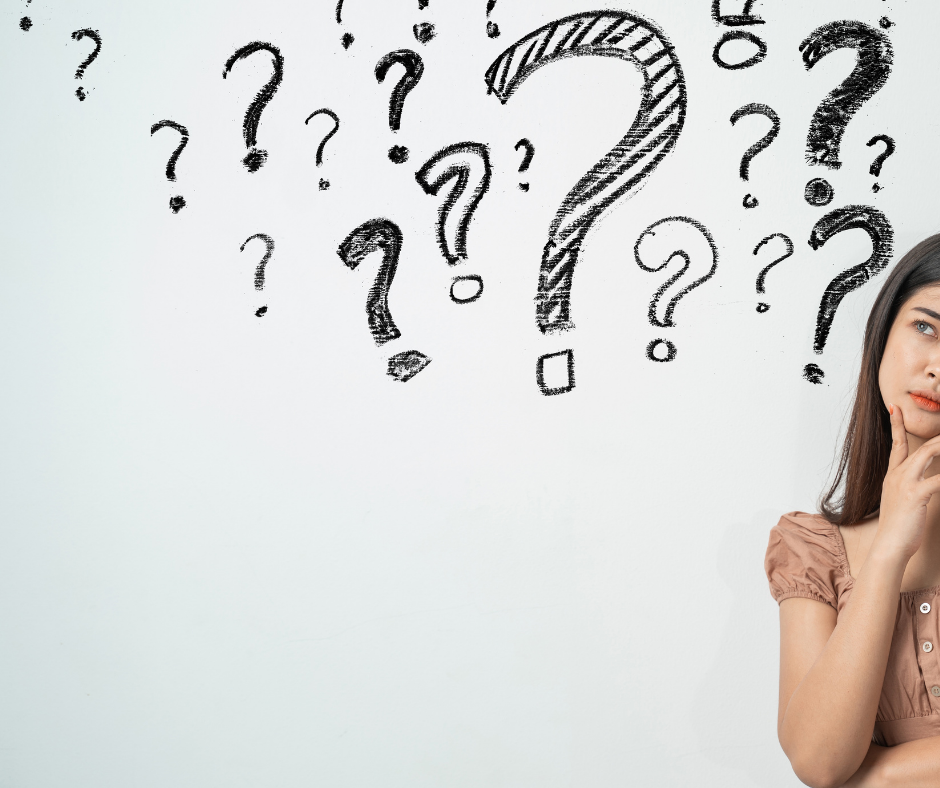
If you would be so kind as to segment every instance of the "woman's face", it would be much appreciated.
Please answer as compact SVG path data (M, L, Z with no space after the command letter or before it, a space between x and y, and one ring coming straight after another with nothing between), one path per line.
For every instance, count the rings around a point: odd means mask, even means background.
M931 285L916 292L901 308L890 330L879 372L879 386L885 405L892 404L901 409L907 433L925 440L940 435L940 285Z

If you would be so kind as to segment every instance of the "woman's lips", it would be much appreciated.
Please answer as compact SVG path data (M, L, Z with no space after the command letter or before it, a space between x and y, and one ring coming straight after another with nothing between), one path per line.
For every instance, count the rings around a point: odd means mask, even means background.
M919 395L915 393L911 393L910 395L915 404L924 409L933 412L940 412L940 402Z

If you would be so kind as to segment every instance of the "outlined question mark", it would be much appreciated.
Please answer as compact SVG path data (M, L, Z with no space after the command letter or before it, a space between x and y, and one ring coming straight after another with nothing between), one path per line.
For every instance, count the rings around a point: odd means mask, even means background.
M516 152L522 147L526 148L526 153L518 170L519 173L527 172L535 155L535 148L527 138L523 138L518 141L515 146ZM525 192L529 192L530 184L527 182L518 184L519 189Z
M102 44L100 33L92 29L83 29L72 32L71 36L73 40L79 41L86 37L92 39L96 45L94 49L91 53L81 64L76 71L75 78L81 80L87 68L91 65L101 52ZM81 85L76 91L76 95L80 101L84 101L88 94Z
M572 278L580 258L582 245L591 228L616 200L632 198L675 145L684 125L687 103L685 79L671 42L653 22L626 12L602 11L576 14L551 22L526 36L504 51L486 72L486 84L504 105L529 75L541 67L575 56L610 56L628 61L642 73L644 81L638 112L629 131L616 146L579 180L558 208L543 251L536 302L536 323L543 334L574 328L570 315ZM568 385L548 389L543 385L545 356L537 363L537 380L544 395L564 393L574 388L573 351L563 351L569 360Z
M762 115L771 121L772 126L767 134L750 147L742 157L740 167L740 176L743 181L749 181L750 165L753 159L773 142L779 134L781 129L781 123L778 114L768 105L757 103L751 103L741 107L733 113L730 119L731 124L735 125L743 117L756 114ZM743 206L748 209L759 206L757 198L749 194L744 197Z
M312 118L321 115L325 115L331 118L334 122L334 127L321 141L318 147L316 155L316 166L319 167L323 164L323 154L326 145L329 141L338 131L340 127L340 119L330 108L321 108L311 114L305 121L306 126ZM330 182L320 178L319 186L322 191L330 188Z
M264 288L266 267L273 254L275 244L272 238L265 234L260 233L252 236L245 241L240 248L243 253L245 248L251 241L258 239L263 240L266 246L266 252L264 256L257 266L254 279L255 289L260 291ZM263 305L254 313L258 317L262 317L267 313L268 307Z
M855 67L849 76L820 102L812 118L808 132L805 155L807 163L837 170L843 166L840 157L841 142L848 123L860 108L885 85L890 74L893 61L893 50L890 40L885 33L859 21L843 21L830 22L814 30L799 46L805 67L808 72L823 58L833 52L846 48L856 50L857 60ZM810 205L824 205L823 196L831 191L831 186L822 179L817 179L818 201L811 201L809 183L805 195Z
M883 165L886 160L895 153L896 147L895 139L887 135L877 135L868 142L866 146L871 147L880 142L884 143L886 148L872 163L869 170L870 174L876 177L880 176ZM877 182L873 186L873 191L877 192L882 189Z
M346 266L354 271L364 259L377 250L381 250L383 256L375 281L369 291L366 303L366 311L369 329L377 346L381 346L400 337L401 333L394 322L388 304L389 291L397 269L403 243L403 236L397 224L385 218L377 218L364 223L352 231L339 246L337 253ZM430 364L431 359L418 351L412 350L397 354L389 359L387 374L400 382L407 382Z
M448 263L453 266L463 262L467 259L467 240L470 222L483 197L490 188L492 172L488 146L474 142L464 142L448 146L434 154L416 174L416 180L426 194L437 196L448 182L454 181L454 185L441 204L438 213L436 232L439 247ZM460 276L453 280L450 295L454 303L465 304L478 300L483 291L483 281L480 276ZM464 282L473 282L478 287L468 296L457 296L457 286Z
M756 292L762 295L766 293L766 278L770 270L774 267L790 257L794 254L794 245L791 239L786 235L782 233L775 233L766 237L758 243L753 252L754 256L757 256L763 247L774 239L779 238L783 240L787 248L785 254L775 260L761 270L756 281ZM770 308L769 304L762 302L757 305L756 311L762 314L767 312Z
M411 50L403 49L390 52L381 58L375 68L375 76L378 83L383 83L391 67L396 64L404 66L405 72L392 91L389 104L389 126L392 132L398 132L401 126L401 118L405 101L410 92L415 88L423 76L424 68L423 60L419 54ZM408 147L396 145L390 149L388 154L391 161L398 164L406 162L409 156Z
M652 273L662 271L677 257L683 260L684 264L678 272L674 274L654 293L649 306L648 318L651 325L664 328L675 326L673 315L677 305L683 297L713 277L717 269L719 256L717 247L711 234L706 227L699 222L688 217L677 216L664 218L650 225L637 239L634 249L635 261L642 270ZM658 228L667 224L674 226L684 224L693 228L706 240L711 252L712 259L707 271L677 292L668 302L661 319L659 315L661 301L667 290L675 284L689 272L693 263L692 255L683 248L673 248L676 242L668 240L671 233L664 233L666 248L671 250L665 257L662 252L645 255L640 251L646 237L656 238ZM651 361L666 363L674 360L677 352L676 347L670 340L658 339L650 342L646 349L646 357ZM662 258L662 262L657 265L651 265L644 262L644 257ZM661 347L665 349L666 357L656 356L656 350ZM699 255L695 255L696 265L700 267Z
M262 113L275 94L283 79L284 60L278 48L268 42L253 42L240 48L227 60L222 76L226 79L231 70L238 61L261 51L267 51L272 55L274 72L270 80L263 86L247 109L243 124L243 133L248 153L242 161L248 172L257 172L264 164L268 157L268 152L257 148L257 132Z
M836 234L853 229L863 229L871 238L873 249L871 256L865 261L842 272L829 283L822 297L817 318L813 351L819 355L823 353L837 309L846 295L858 289L883 270L889 263L893 249L893 228L884 214L871 206L851 205L832 211L818 221L811 232L809 244L816 251ZM808 364L804 369L803 378L812 383L821 384L825 373L815 364Z
M488 37L494 39L500 36L500 32L498 24L489 20L489 17L496 4L497 0L488 0L486 7L487 25L486 29Z
M181 136L181 142L171 155L166 166L166 179L174 183L177 179L175 169L179 158L189 141L189 133L185 126L170 120L163 120L152 125L151 136L163 128L171 128L177 131ZM186 204L185 200L180 194L170 199L169 206L173 213L177 214Z

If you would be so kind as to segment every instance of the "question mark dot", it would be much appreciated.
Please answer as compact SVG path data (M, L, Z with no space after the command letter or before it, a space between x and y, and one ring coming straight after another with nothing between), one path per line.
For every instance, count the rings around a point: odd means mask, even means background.
M394 146L389 150L388 155L389 158L393 163L400 164L407 162L410 154L408 148L404 146Z
M76 91L76 95L80 101L85 101L87 94L81 86Z
M770 305L766 303L760 302L756 309L757 312L763 314L770 310Z
M814 364L808 364L804 369L803 378L809 382L818 385L822 384L825 374L821 368Z
M248 171L253 173L258 171L264 164L268 157L267 151L256 149L252 149L243 160L244 165Z
M494 39L500 37L500 31L498 25L491 21L487 23L487 34L489 38Z
M888 29L893 26L894 23L886 16L879 19L879 25L884 29Z
M424 22L413 26L413 33L416 40L422 44L426 44L436 36L436 29L434 24Z
M817 207L822 207L831 203L834 197L834 190L831 184L826 180L822 178L815 178L808 182L804 191L804 199L810 205Z
M24 31L24 32L29 31L33 24L32 20L28 17L24 17L20 20L19 25L20 29Z
M879 186L881 185L877 183L875 183L872 188L873 193L877 193L881 191L883 187Z
M268 310L268 306L262 306L262 307L258 309L255 313L256 317L262 317L266 314Z
M665 363L671 362L675 359L677 352L675 345L670 341L662 339L654 340L648 345L646 353L649 360L654 362ZM665 349L666 355L661 358L656 352L661 345Z
M173 196L169 202L169 206L172 212L176 215L186 204L185 199L181 196Z
M341 42L344 47L347 51L355 40L354 36L350 33L346 32L342 37Z
M329 190L331 185L329 181L324 179L320 179L319 184L319 189L322 191Z
M745 197L743 201L743 207L746 209L750 209L758 207L759 203L758 199L752 195L748 193Z
M519 189L524 192L528 192L530 188L530 184L528 183L521 183L517 185Z

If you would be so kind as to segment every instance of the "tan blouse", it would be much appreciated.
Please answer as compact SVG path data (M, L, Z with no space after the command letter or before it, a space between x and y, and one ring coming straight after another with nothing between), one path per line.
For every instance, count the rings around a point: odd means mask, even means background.
M940 586L901 593L888 661L874 728L873 741L884 746L892 746L912 740L940 735ZM765 568L772 596L779 602L792 596L813 599L829 605L840 615L850 597L855 583L849 570L844 543L839 529L819 515L794 512L783 516L771 530L765 561Z

